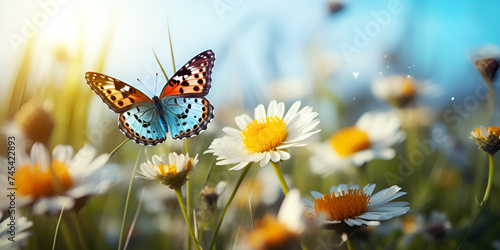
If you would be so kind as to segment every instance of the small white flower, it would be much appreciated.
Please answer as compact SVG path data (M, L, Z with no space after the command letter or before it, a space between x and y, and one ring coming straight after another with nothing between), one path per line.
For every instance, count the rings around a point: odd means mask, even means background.
M395 150L389 147L404 140L405 136L404 132L400 131L400 122L396 114L392 112L367 112L360 117L354 126L343 128L332 136L329 141L311 146L314 154L310 159L311 170L315 173L320 174L330 174L343 169L351 164L359 166L374 159L383 159L387 160L395 157Z
M107 162L109 158L106 153L96 157L96 149L89 145L83 146L75 156L72 146L58 145L54 148L51 158L47 149L40 143L35 143L32 148L30 157L20 156L16 166L15 173L3 172L1 178L7 180L7 176L14 176L18 202L19 205L32 204L33 213L40 214L48 212L53 213L60 211L62 208L69 209L73 208L76 200L89 198L91 196L104 193L118 177L114 173L116 168L109 166L103 167ZM50 168L52 169L58 178L55 186ZM8 183L3 183L3 185L11 185ZM5 159L1 162L7 162Z
M263 219L256 221L256 230L249 233L246 237L245 246L241 249L289 249L300 245L298 239L307 229L311 229L317 226L316 220L307 216L305 212L306 208L300 200L300 192L295 189L289 192L282 204L276 218L267 214Z
M22 216L14 215L16 220L11 220L10 216L0 222L0 249L18 249L19 245L28 238L32 233L24 231L29 228L33 225L33 222L29 221L26 217ZM11 228L8 224L13 223L11 222L15 223L15 228ZM0 218L2 217L2 213L0 211ZM8 239L12 237L12 241Z
M406 194L406 192L398 192L401 188L397 186L390 187L372 195L376 184L368 184L361 190L358 185L353 185L349 187L344 184L330 187L330 193L324 194L314 191L310 192L314 198L314 202L303 200L309 208L311 214L318 216L322 215L327 217L325 224L338 224L343 222L351 227L364 225L373 226L378 226L381 220L387 220L404 214L410 211L409 203L400 201L392 202L391 201Z
M197 158L198 156L197 154L194 159L190 158L188 154L184 155L184 154L177 155L176 153L170 153L167 160L167 156L163 154L160 156L154 155L152 158L152 162L148 160L144 163L142 163L138 172L139 176L149 180L155 180L160 181L161 184L169 186L172 189L176 189L181 187L187 180L187 176L189 173L198 162Z
M399 107L405 107L412 103L417 95L440 96L442 91L435 85L431 84L428 82L415 82L413 78L409 76L399 75L394 75L375 80L374 84L372 86L372 91L376 97L394 106Z
M214 140L205 153L212 153L217 156L217 165L237 164L229 170L239 170L251 162L260 162L261 167L265 166L271 161L276 162L289 159L290 155L288 151L289 147L299 147L307 145L312 135L319 132L321 130L312 130L319 124L319 120L314 119L318 114L312 111L311 107L306 106L299 111L300 102L295 102L285 115L285 106L283 102L278 103L274 100L270 102L267 112L262 104L258 105L254 113L254 119L245 114L234 118L239 129L227 127L222 130L229 135Z

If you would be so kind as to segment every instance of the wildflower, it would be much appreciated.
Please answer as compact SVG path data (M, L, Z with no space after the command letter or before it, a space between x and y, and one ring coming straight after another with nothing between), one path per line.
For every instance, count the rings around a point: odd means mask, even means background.
M224 192L227 186L227 182L223 181L221 181L214 187L205 186L201 191L201 195L202 199L210 208L214 210L216 208L218 199L220 195Z
M15 115L12 122L9 123L4 127L3 132L10 135L15 135L19 140L24 139L28 141L28 150L34 142L41 142L46 145L49 143L54 126L54 123L52 115L33 101L29 101L23 105Z
M4 220L0 222L0 249L14 249L29 237L32 233L24 231L29 228L33 225L33 222L29 221L26 217L22 216L15 215L15 234L13 238L9 231L12 231L11 227L8 223L12 223L10 215L4 219ZM2 214L0 211L0 218L2 218ZM11 236L13 240L8 240Z
M404 132L400 131L400 122L397 116L392 112L377 113L369 112L362 115L358 120L354 126L343 128L332 136L329 141L319 144L313 146L312 149L314 153L310 160L311 169L314 173L321 174L330 174L343 169L351 164L358 166L374 159L392 159L395 155L395 150L389 147L402 141L405 137Z
M492 58L480 58L482 59L478 59L474 60L474 64L475 66L481 74L483 78L488 85L491 85L495 78L496 72L498 70L499 66L498 61Z
M189 154L184 155L184 154L177 155L176 153L170 153L167 160L167 156L163 154L160 156L154 155L152 158L152 162L148 160L147 162L141 164L140 169L138 173L142 177L149 180L156 180L172 189L178 189L184 185L187 180L187 176L197 163L198 161L197 159L198 155L196 155L194 159L189 157Z
M429 94L436 95L441 94L437 86L430 84L426 82L419 82L418 85L413 78L409 76L399 75L394 75L392 76L386 77L376 80L372 86L372 91L376 97L384 101L393 106L400 108L411 106L414 102L418 94Z
M87 145L81 148L75 156L71 146L59 145L54 148L51 159L49 153L43 144L39 143L35 143L31 150L31 158L24 157L20 157L14 174L15 186L17 189L17 204L22 205L31 204L33 212L36 214L59 212L63 207L66 209L79 209L86 201L90 197L94 195L104 193L115 180L114 168L109 167L103 168L109 158L106 153L96 157L96 150L94 147ZM11 173L3 173L1 174L11 176ZM8 177L0 177L4 180Z
M324 222L327 228L339 230L339 233L347 233L364 225L373 226L378 226L381 220L387 220L405 214L410 210L408 202L390 202L393 200L407 193L398 191L402 188L395 186L390 187L372 195L376 184L368 184L361 190L358 185L353 185L349 187L344 184L330 187L330 193L322 194L316 191L310 192L314 198L314 202L303 200L310 209L310 215L315 216L323 215L327 218Z
M486 128L482 125L476 129L471 132L471 139L478 145L480 149L492 155L496 153L500 148L500 127L496 126L491 126Z
M298 190L292 190L285 198L276 217L267 215L262 219L256 222L256 230L246 235L246 243L254 249L300 249L300 245L298 239L307 229L313 226L312 220L305 215L305 207L300 201L300 194Z
M313 130L320 120L314 119L318 114L312 111L311 107L306 106L299 111L300 102L296 101L284 116L285 105L281 102L271 101L266 114L266 111L263 104L257 106L254 113L255 119L245 114L234 118L239 129L227 127L222 130L229 135L214 140L205 153L212 153L218 157L217 165L238 164L229 170L239 170L251 162L260 162L261 167L267 165L270 161L275 162L291 158L287 148L294 147L299 147L307 145L311 136L321 130Z

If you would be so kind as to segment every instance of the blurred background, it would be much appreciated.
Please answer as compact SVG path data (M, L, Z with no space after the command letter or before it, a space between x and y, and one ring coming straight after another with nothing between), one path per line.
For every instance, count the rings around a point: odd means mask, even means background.
M117 115L107 108L87 86L83 74L88 71L101 72L124 81L146 93L158 94L166 82L154 52L170 77L173 73L168 30L169 25L176 66L180 67L195 55L207 49L212 49L216 55L212 86L208 97L215 107L215 118L206 132L190 141L190 152L203 154L213 138L222 136L221 127L234 125L234 116L245 113L251 114L256 105L275 99L287 103L287 107L298 99L319 113L322 141L340 128L354 124L358 117L367 111L393 109L390 105L375 96L372 89L374 82L396 75L412 79L422 87L403 125L418 141L432 140L433 131L443 132L447 137L426 157L420 174L411 175L405 183L395 183L406 188L414 212L392 227L382 227L376 236L366 236L383 247L398 238L392 248L411 247L418 249L426 246L455 248L477 210L475 196L481 197L486 176L486 157L469 138L471 130L483 125L491 126L499 123L499 111L486 106L488 87L472 61L489 56L500 60L499 1L420 1L398 0L368 1L245 1L241 0L141 1L134 0L120 1L20 0L2 2L0 10L0 46L2 53L0 60L1 98L0 122L3 128L20 121L15 118L22 106L29 102L47 113L53 123L41 139L51 150L56 144L71 144L77 149L86 143L96 146L100 153L109 152L125 139L116 125ZM129 141L111 161L121 166L123 177L119 184L107 194L96 198L81 212L92 218L102 237L95 246L115 248L126 190L135 158L135 152L144 148ZM142 239L151 239L150 246L161 247L169 240L182 247L184 236L168 225L183 224L175 201L166 203L168 208L152 205L138 226L130 247L138 247ZM455 231L437 243L421 235L407 242L408 226L419 218L429 218L435 209L446 213ZM492 233L500 229L499 218L500 199L495 194L500 185L494 184L490 207L483 215L471 237L471 246L494 247L500 235ZM303 181L293 166L305 165L307 156L299 154L285 171L292 181L304 194L352 180L348 174L324 177L307 172L305 176L319 182ZM369 169L359 170L360 180L379 184L381 189L388 186L388 180L376 169L397 172L398 159L374 162ZM194 190L200 190L212 160L212 155L201 155L201 170L193 173ZM151 154L183 150L183 142L168 139L166 143L149 149ZM216 170L209 183L215 185L221 178L230 182L229 190L238 173L220 173ZM275 195L257 213L277 210L280 195ZM37 115L28 115L29 123L38 124ZM164 215L166 209L176 210L173 215ZM2 154L7 154L6 145L1 144ZM231 238L229 229L221 235ZM112 217L103 222L103 213ZM437 191L442 191L446 198L440 197ZM497 78L492 85L498 90ZM167 239L161 239L160 234L168 235ZM137 206L137 197L131 207Z

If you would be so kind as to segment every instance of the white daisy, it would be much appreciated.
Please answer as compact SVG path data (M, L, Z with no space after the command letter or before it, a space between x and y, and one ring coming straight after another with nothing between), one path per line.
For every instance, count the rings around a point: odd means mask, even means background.
M391 105L398 107L405 107L413 103L417 95L426 95L437 96L441 95L441 90L435 85L431 84L428 82L415 82L413 78L409 76L401 75L394 75L375 80L372 86L372 91L375 96Z
M500 127L496 126L491 126L487 128L482 125L480 127L472 131L471 132L471 139L484 151L490 154L495 154L500 148Z
M276 217L268 215L256 222L256 229L246 235L246 248L251 247L251 249L294 249L299 246L298 237L302 235L307 229L310 229L316 226L315 220L307 216L305 212L307 208L300 202L300 192L295 189L290 191L284 200Z
M144 163L142 163L138 172L139 176L149 180L155 180L160 181L160 183L169 187L172 189L177 189L181 187L187 180L187 176L197 163L198 161L197 159L198 155L196 155L194 159L189 157L189 154L184 155L184 154L177 155L176 153L170 153L167 160L167 156L163 154L160 156L154 155L152 158L152 162L148 160Z
M245 114L234 118L239 129L227 127L222 130L229 135L214 140L205 153L212 153L217 156L217 165L238 164L229 170L239 170L251 162L260 162L261 167L266 165L271 161L276 162L289 159L290 155L288 151L289 147L299 147L307 145L312 135L319 132L321 130L312 130L319 124L319 120L314 119L318 114L312 111L312 107L306 106L299 111L300 101L295 102L284 116L285 104L274 100L270 102L267 112L262 104L257 106L254 112L254 119Z
M3 172L1 179L6 181L8 176L14 176L15 182L11 183L2 183L8 187L16 187L16 199L18 205L32 204L33 213L38 214L47 213L55 213L59 211L64 207L66 209L79 209L73 206L77 203L81 205L91 196L104 193L117 178L115 174L116 168L109 166L103 167L110 158L106 153L96 157L96 149L89 145L84 146L75 156L72 146L59 145L54 148L51 158L47 149L40 143L35 143L31 150L31 157L25 157L21 156L17 158L15 172ZM55 174L57 180L52 179ZM7 162L5 159L1 162Z
M310 209L310 213L314 216L324 215L328 219L324 222L327 227L338 224L343 222L350 227L366 225L371 226L378 226L381 220L387 220L404 214L410 211L409 203L400 201L392 202L391 201L406 194L406 192L398 192L401 188L397 186L390 187L372 195L376 184L368 184L361 190L358 185L353 185L349 187L344 184L330 187L330 193L323 194L313 190L311 193L315 200L312 202L308 200L303 200Z
M29 228L34 224L30 221L26 217L14 215L15 219L11 221L10 216L0 222L0 249L21 249L20 244L32 234L24 231ZM14 227L11 227L12 223L16 223ZM2 217L2 213L0 211L0 218Z
M343 128L332 136L329 141L312 146L313 155L310 159L311 170L315 173L320 174L330 174L343 169L352 164L359 166L374 159L392 159L396 155L395 150L389 147L402 141L405 137L404 132L400 131L400 122L396 114L392 112L369 112L362 115L358 120L354 126Z

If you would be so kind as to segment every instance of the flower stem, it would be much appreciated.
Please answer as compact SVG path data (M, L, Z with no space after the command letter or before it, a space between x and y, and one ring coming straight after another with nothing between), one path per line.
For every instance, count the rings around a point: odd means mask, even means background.
M237 182L235 187L230 197L228 202L225 207L221 217L218 223L213 236L209 249L212 249L215 243L217 235L220 229L222 223L224 219L226 213L230 205L236 194L236 193L249 170L250 170L252 163L248 163L245 167Z
M136 212L128 233L126 240L125 239L124 249L127 249L130 239L132 235L133 230L137 221L142 204L144 192L145 190L145 186L143 186L141 193L141 194Z
M271 164L279 180L283 190L286 196L288 194L289 190L288 185L287 185L282 172L280 166L278 162L275 162L271 161Z
M79 219L76 211L72 211L71 214L72 219L73 219L76 230L77 236L79 240L81 247L81 249L86 250L88 249L86 243L85 238L84 240L83 234L81 230L81 227Z
M124 211L120 233L119 241L118 250L120 250L122 245L123 234L125 223L127 212L128 205L130 198L132 187L136 172L140 154L140 151L139 151L133 170L128 190L125 204Z
M186 183L186 197L187 217L187 222L190 226L191 224L191 181L188 179ZM189 152L188 139L184 139L185 151L188 156L189 154ZM186 237L187 241L186 243L187 249L191 249L191 241L187 238Z
M488 154L489 156L489 171L487 187L484 195L483 199L479 205L479 210L476 215L473 221L469 226L467 229L466 233L461 243L457 249L462 249L469 236L472 229L478 220L479 217L484 208L485 205L489 197L490 192L491 188L493 175L494 159L494 155L492 154Z
M355 250L354 244L351 239L348 239L346 242L348 250Z
M194 243L195 249L200 250L200 248L196 240L193 229L192 228L185 210L183 199L182 192L180 188L176 189L175 190L180 207L188 227L189 232Z
M52 250L56 249L55 248L57 237L57 236L60 226L61 221L63 214L65 206L65 203L61 209L60 215L59 215L55 230L54 235L53 241Z
M493 154L489 154L489 172L487 186L482 202L480 203L480 207L483 207L484 205L487 201L488 200L492 184L493 173L494 165L494 156Z
M114 149L113 149L109 155L109 158L111 158L114 154L119 149L127 142L128 142L129 139L128 138L126 139L121 143Z

